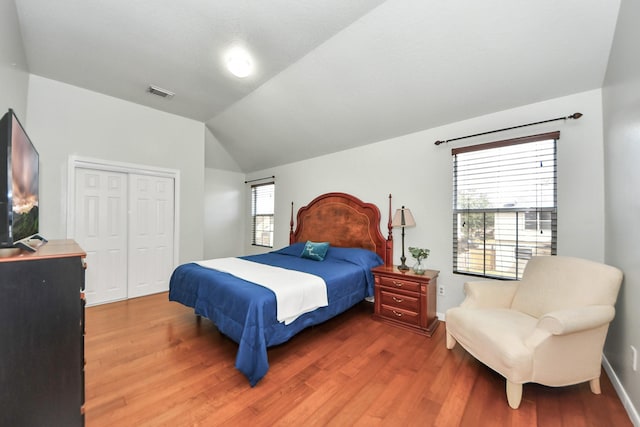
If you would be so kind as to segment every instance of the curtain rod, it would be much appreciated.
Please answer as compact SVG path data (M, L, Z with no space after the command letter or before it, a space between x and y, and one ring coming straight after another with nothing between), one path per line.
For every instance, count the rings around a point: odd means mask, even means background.
M436 146L441 144L463 139L504 131L545 123L561 120L572 119L578 119L584 115L581 113L577 112L572 115L530 123L511 127L495 130L465 136L446 140L440 140L435 142Z
M269 179L275 179L275 176L268 176L270 177L265 177L246 181L245 179L244 184L253 182L258 181Z

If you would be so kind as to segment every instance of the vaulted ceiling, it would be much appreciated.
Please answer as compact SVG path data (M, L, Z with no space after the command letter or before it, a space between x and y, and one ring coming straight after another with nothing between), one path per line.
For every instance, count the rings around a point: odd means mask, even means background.
M602 87L619 8L619 0L449 0L134 0L15 0L29 71L35 74L204 122L214 136L245 173L334 152L505 109ZM254 57L255 74L242 79L231 75L224 65L224 53L232 46L244 46ZM148 85L156 85L176 93L171 100L148 94Z

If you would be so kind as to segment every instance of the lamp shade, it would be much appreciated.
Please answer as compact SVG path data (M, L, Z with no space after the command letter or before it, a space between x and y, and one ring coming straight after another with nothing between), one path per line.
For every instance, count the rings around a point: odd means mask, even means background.
M414 218L410 210L402 205L402 209L397 209L392 220L392 227L412 227L416 226Z

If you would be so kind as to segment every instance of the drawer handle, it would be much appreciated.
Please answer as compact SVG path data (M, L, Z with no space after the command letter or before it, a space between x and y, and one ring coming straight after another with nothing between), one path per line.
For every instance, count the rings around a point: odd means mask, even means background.
M402 282L399 282L393 281L393 284L398 287L402 287L403 286Z
M405 300L404 299L395 297L394 295L393 297L392 297L395 302L401 303Z
M392 310L392 311L396 317L402 317L402 313L398 312L394 310Z

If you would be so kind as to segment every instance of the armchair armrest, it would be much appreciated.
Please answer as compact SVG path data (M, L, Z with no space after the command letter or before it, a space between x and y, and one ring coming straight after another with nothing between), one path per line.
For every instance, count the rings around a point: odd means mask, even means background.
M542 329L554 335L562 335L600 327L612 321L615 314L615 307L607 305L595 305L554 311L544 315L538 320L537 328Z
M483 280L485 281L464 282L464 290L466 297L460 306L468 308L509 308L511 304L520 281Z

